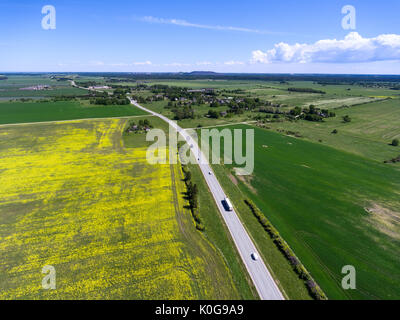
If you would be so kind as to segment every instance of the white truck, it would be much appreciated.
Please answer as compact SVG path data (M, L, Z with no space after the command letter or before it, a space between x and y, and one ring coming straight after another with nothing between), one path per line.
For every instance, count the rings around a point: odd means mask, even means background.
M233 206L229 199L230 198L225 198L224 201L224 205L227 211L233 211Z

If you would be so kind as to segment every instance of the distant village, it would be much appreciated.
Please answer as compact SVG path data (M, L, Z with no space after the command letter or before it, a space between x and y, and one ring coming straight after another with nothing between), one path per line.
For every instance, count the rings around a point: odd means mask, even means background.
M19 90L24 91L39 91L48 90L52 90L51 86L45 85L35 85L37 86L33 86L24 88L20 88Z

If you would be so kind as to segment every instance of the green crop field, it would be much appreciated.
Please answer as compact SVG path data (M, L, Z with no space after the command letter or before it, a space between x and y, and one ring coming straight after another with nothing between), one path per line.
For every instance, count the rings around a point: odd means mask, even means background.
M235 205L240 208L243 197L247 197L254 201L280 232L331 299L398 299L400 295L400 276L398 271L400 263L400 227L399 223L400 207L400 171L398 167L381 163L325 146L255 128L255 170L253 175L245 178L235 177L234 179L243 193L242 197L233 196L235 184L227 177L234 174L231 166L224 167L216 166L216 172ZM357 290L344 291L341 287L341 270L344 265L354 265L357 271ZM250 126L240 125L232 128L247 129Z
M6 102L0 103L0 124L23 123L35 122L67 120L94 118L116 117L144 115L146 113L141 110L130 105L118 106L102 106L85 104L77 101L62 101L60 102L11 102L13 103Z

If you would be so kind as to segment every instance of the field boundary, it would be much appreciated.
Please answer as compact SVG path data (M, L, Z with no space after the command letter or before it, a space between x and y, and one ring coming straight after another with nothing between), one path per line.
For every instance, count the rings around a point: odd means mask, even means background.
M22 123L21 123L0 124L0 129L1 127L14 126L32 125L45 124L53 124L66 123L80 121L100 120L117 119L128 119L132 118L151 117L155 117L152 115L139 115L137 116L132 116L114 117L94 118L85 118L79 119L63 120L45 121Z
M264 229L269 235L277 247L282 253L289 262L293 268L293 271L301 278L312 296L317 300L328 300L325 294L317 283L313 278L297 256L287 243L282 237L278 231L271 223L256 205L250 200L246 199L244 201L249 208L257 219Z

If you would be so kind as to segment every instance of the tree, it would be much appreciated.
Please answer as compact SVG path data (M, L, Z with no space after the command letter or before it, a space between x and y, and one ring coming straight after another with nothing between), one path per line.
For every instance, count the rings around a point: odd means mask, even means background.
M218 119L219 117L219 116L218 112L217 112L213 110L209 110L208 114L207 115L211 118Z
M185 180L188 181L190 181L192 176L190 171L186 172L185 176Z
M343 121L346 123L349 123L353 120L347 115L343 117Z
M290 111L290 114L294 116L298 116L301 115L302 111L302 109L300 107L296 106L295 108Z
M336 130L335 128L332 132L332 134L337 134L338 132L337 128Z
M397 139L393 139L392 144L392 146L399 146L399 140Z
M193 196L196 197L197 197L198 193L198 189L197 184L194 184L192 190Z

